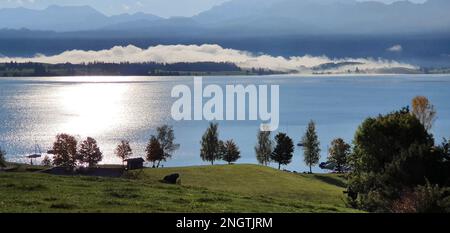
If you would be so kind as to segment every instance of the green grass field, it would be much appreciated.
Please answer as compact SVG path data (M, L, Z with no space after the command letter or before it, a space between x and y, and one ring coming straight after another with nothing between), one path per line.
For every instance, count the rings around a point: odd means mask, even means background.
M281 213L300 212L357 212L345 207L343 189L346 181L337 175L317 175L295 174L255 165L222 165L220 166L208 166L154 169L146 169L127 174L125 178L103 178L75 176L71 177L50 175L33 172L0 172L0 212L212 212L216 213L229 212L251 213L256 212L277 212ZM163 177L172 173L179 173L181 177L181 184L177 185L164 184L158 181Z

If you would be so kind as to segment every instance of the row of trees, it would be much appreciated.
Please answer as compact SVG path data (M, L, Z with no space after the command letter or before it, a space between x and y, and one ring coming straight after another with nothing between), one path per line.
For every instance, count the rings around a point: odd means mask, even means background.
M230 164L237 161L240 157L240 151L238 147L233 140L227 140L226 142L219 140L218 123L211 123L203 135L200 143L201 145L200 155L203 161L207 161L214 165L214 162L218 160L223 160Z
M290 164L294 147L291 140L286 134L280 133L274 137L276 145L273 150L273 142L270 138L271 132L260 131L257 136L257 145L255 148L256 157L259 163L266 166L271 162L277 162L279 166ZM337 138L332 141L328 151L328 156L327 161L320 164L320 168L334 171L340 173L348 172L351 170L350 157L352 154L352 146L344 141L342 138ZM310 169L310 173L312 173L312 167L318 164L320 160L320 143L315 128L315 124L312 120L308 125L307 129L302 139L297 145L303 148L304 153L304 162ZM425 96L417 96L412 101L412 111L409 115L417 119L426 131L430 131L436 118L436 112L435 108Z
M88 137L78 145L77 137L67 134L58 134L55 139L52 150L49 152L54 155L52 160L47 156L42 160L42 165L51 166L51 165L65 167L69 169L73 169L77 166L81 166L96 167L103 158L103 154L94 138ZM173 127L166 125L157 128L157 136L152 135L146 149L146 157L147 161L152 162L154 167L159 167L162 161L165 161L172 157L172 153L177 150L181 145L174 143L175 139ZM133 151L130 145L130 142L126 140L122 140L117 146L114 152L116 156L120 158L123 165L125 160L133 156Z
M88 137L84 140L83 140L79 146L77 140L74 136L67 134L58 134L52 148L51 152L53 155L53 165L58 166L69 168L73 168L79 165L87 165L90 167L94 167L103 159L103 155L98 145L96 140L94 138ZM43 165L50 165L51 161L49 157L45 157L43 161Z
M294 144L292 139L285 133L278 133L275 137L275 142L271 138L271 132L267 131L260 131L257 135L257 144L255 148L256 157L259 163L267 166L269 163L274 162L278 163L278 168L281 169L281 165L286 165L291 163L294 151ZM236 161L240 158L240 153L239 149L232 139L225 142L219 140L219 132L217 123L211 123L202 137L200 155L203 161L208 161L213 165L216 160L224 160L230 164ZM309 166L311 173L313 166L317 165L320 159L320 145L315 127L315 123L312 120L308 125L307 131L298 145L304 149L304 163Z
M257 135L257 144L254 149L258 162L263 165L267 166L270 162L274 162L278 163L278 168L280 169L282 165L286 165L291 163L294 151L294 144L292 139L285 133L278 133L275 137L275 144L271 138L271 132L265 131L260 131ZM306 131L302 139L297 145L303 148L304 162L310 169L310 173L312 173L312 167L318 164L320 157L320 143L316 131L314 121L310 121Z
M54 156L52 161L49 157L45 157L41 164L48 166L52 165L73 168L79 165L86 165L89 167L95 167L102 160L103 155L95 139L90 137L86 138L79 146L77 140L74 136L67 134L58 134L53 145L52 153ZM256 156L259 163L266 166L273 162L278 163L278 168L291 163L294 151L294 144L292 139L285 133L278 133L275 137L275 144L271 138L271 132L265 131L259 131L257 137L258 141L255 147ZM200 155L203 160L213 163L221 159L229 164L236 162L241 157L239 148L233 140L223 141L219 140L218 123L211 123L202 138ZM147 162L152 163L153 167L160 167L161 163L170 159L175 151L179 149L180 145L175 143L175 137L173 127L166 125L157 128L157 135L152 135L145 149ZM307 130L301 141L298 145L304 149L304 163L309 166L311 173L313 166L317 165L320 159L320 145L315 128L315 124L312 120L308 126ZM347 160L350 146L341 139L337 139L332 142L329 152L329 161L326 166L320 166L323 168L336 170L338 172L343 172L347 170ZM114 151L115 155L121 159L123 164L126 159L133 157L133 151L128 140L122 140Z

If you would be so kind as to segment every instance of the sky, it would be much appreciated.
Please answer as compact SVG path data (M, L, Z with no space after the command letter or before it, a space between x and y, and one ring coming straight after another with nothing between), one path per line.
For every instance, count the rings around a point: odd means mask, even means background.
M164 17L181 16L191 16L209 9L214 6L229 0L113 0L115 1L109 0L0 0L0 8L23 7L35 9L42 9L47 7L50 5L88 5L107 15L114 15L116 14L142 12L149 13ZM389 3L393 2L397 0L371 0L374 1ZM421 3L427 0L409 0L413 2Z

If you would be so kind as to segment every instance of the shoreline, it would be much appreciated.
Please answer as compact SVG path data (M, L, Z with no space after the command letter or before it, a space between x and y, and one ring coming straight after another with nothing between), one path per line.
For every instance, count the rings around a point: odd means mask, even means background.
M57 76L52 75L34 76L0 76L0 79L13 78L21 79L22 78L84 78L89 77L114 78L118 77L133 78L177 78L175 77L184 78L198 77L209 78L222 78L231 77L235 78L258 77L291 77L295 78L314 77L358 77L362 78L367 77L397 76L416 76L414 77L424 76L441 77L450 76L450 73L434 73L436 74L418 73L411 74L403 73L379 73L343 74L339 73L335 74L320 74L298 73L290 73L288 74L278 74L256 75L242 75L226 74L218 75L220 74L206 75L79 75Z

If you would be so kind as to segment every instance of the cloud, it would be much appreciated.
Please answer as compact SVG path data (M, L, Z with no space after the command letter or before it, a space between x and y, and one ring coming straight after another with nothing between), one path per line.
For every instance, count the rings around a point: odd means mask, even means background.
M124 11L129 11L131 7L129 5L125 4L123 4L122 7Z
M234 63L242 68L261 68L287 72L291 71L302 72L311 72L312 69L318 66L326 67L330 64L341 64L339 65L333 65L322 69L332 72L343 72L347 70L353 70L357 67L361 70L368 70L394 68L404 68L413 69L417 68L411 65L389 60L366 58L346 58L334 59L323 56L309 56L311 55L287 57L275 56L264 54L260 55L256 55L246 51L224 48L215 44L204 44L202 45L160 45L151 47L144 49L131 45L125 46L116 46L110 49L96 51L90 50L70 50L53 56L37 55L31 58L15 57L0 57L0 62L8 62L12 61L21 62L35 62L55 64L68 62L76 64L92 62L102 62L111 63L128 62L133 63L150 62L167 63L190 62L229 62Z
M387 51L392 52L402 52L403 50L402 46L400 45L395 45L387 49Z

